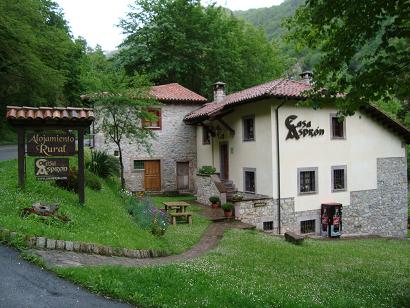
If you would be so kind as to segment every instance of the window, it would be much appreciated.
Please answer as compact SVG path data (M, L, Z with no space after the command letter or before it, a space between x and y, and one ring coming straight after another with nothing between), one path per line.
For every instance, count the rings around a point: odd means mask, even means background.
M299 194L310 194L317 193L318 187L318 181L317 177L318 175L318 168L301 168L299 169L298 170L298 190Z
M335 115L331 115L331 135L332 139L344 139L345 137L345 120L340 118L339 117Z
M331 168L332 186L332 192L342 191L346 191L347 186L346 183L346 166L335 166Z
M161 110L159 109L149 108L148 111L151 114L156 117L156 119L152 121L146 120L143 121L143 125L145 128L156 129L161 129L162 120L161 115Z
M273 230L273 221L267 221L263 222L263 230L266 231Z
M142 160L134 160L133 163L134 167L134 170L144 170L144 161Z
M314 233L315 233L315 220L308 220L304 221L301 221L301 234Z
M114 156L119 156L119 151L118 150L114 150Z
M250 168L244 168L244 191L250 193L255 193L256 191L256 169Z
M253 116L248 116L243 118L243 141L254 141L255 139L255 117Z
M211 139L210 136L210 130L208 126L202 126L202 143L205 144L203 145L210 144Z

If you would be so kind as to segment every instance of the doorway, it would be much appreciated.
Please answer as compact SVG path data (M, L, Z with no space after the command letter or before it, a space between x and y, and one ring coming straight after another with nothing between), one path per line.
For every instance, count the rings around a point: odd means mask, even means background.
M151 161L145 161L144 164L144 186L146 191L160 191L161 189L161 180L160 165L160 161L158 160L153 160Z
M189 190L189 162L177 162L177 189L180 190L178 191Z
M221 143L220 146L220 178L223 180L228 180L229 178L229 148L228 143Z

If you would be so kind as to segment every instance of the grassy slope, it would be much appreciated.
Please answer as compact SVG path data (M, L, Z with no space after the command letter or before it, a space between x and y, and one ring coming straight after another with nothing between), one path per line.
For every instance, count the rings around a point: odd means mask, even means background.
M27 181L24 193L17 188L17 161L0 162L0 226L31 235L42 236L58 239L73 240L129 248L160 248L175 253L182 252L197 242L209 223L206 219L195 216L193 225L183 225L171 226L163 238L157 238L147 231L139 228L132 220L124 208L123 200L117 195L118 187L112 182L103 182L103 188L99 193L86 188L86 205L81 207L78 203L78 195L56 187L49 182L39 182L34 177L34 171L33 160L29 158L27 162ZM28 207L39 201L50 203L59 203L61 207L60 211L67 213L72 221L66 225L56 225L50 226L31 218L24 219L18 216L21 208ZM161 199L155 198L157 204Z
M231 230L227 232L219 247L205 257L186 263L156 267L140 268L109 267L91 268L59 269L55 270L61 275L90 288L94 291L144 306L195 307L201 306L216 307L244 307L295 306L303 307L316 306L350 307L365 306L409 306L410 300L410 242L395 240L350 240L320 241L308 240L301 246L295 246L273 237L250 231Z

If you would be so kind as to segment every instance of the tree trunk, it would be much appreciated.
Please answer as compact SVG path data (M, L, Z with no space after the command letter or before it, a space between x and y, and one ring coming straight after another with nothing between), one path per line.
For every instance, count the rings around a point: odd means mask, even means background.
M120 143L117 143L117 145L119 152L120 169L121 185L122 189L125 189L125 185L124 170L123 159L122 155L122 151Z

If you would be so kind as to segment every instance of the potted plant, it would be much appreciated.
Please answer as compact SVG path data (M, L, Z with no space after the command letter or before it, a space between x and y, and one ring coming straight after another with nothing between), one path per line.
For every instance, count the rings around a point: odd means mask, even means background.
M225 203L222 206L223 211L224 209L224 213L225 217L230 217L232 216L233 208L234 210L234 205L231 203Z
M211 203L212 208L217 208L219 206L220 198L217 196L211 196L209 199L209 200Z

